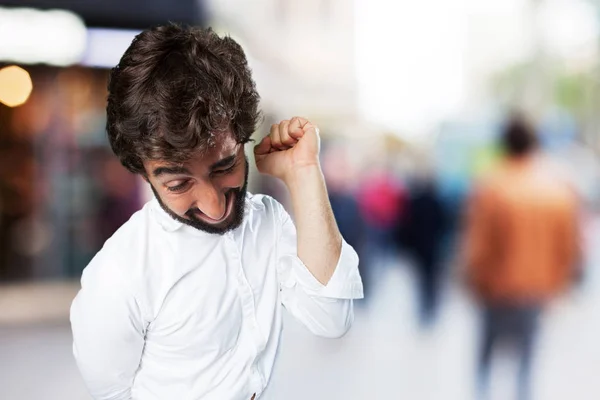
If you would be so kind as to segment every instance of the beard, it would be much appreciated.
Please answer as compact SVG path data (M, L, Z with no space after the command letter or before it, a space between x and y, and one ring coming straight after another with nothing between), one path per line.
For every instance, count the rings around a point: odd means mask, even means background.
M245 210L245 200L247 192L249 165L247 157L245 158L245 175L242 187L229 189L225 195L228 203L230 196L234 196L232 208L229 216L223 221L217 224L211 224L199 218L196 214L202 214L202 211L196 207L191 208L184 214L187 218L182 217L170 209L162 200L160 196L152 184L150 184L152 190L158 202L163 210L172 218L177 221L194 228L212 234L217 234L222 235L239 227L243 222Z

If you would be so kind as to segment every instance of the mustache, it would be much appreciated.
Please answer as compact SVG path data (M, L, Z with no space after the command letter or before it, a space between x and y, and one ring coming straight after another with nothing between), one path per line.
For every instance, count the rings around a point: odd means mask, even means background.
M203 214L203 212L197 207L192 207L186 211L185 215L189 217L189 218L193 218L196 214ZM227 201L229 200L229 196L236 194L238 194L241 192L243 188L239 187L241 188L232 188L225 192L226 200Z

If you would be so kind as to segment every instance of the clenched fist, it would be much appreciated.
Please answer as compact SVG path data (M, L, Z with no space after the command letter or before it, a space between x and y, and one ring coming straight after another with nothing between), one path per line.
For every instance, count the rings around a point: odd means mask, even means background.
M318 128L304 118L295 117L290 120L285 120L271 126L270 134L264 138L254 149L256 164L259 172L279 178L287 183L294 173L306 167L319 166L319 159L320 141Z

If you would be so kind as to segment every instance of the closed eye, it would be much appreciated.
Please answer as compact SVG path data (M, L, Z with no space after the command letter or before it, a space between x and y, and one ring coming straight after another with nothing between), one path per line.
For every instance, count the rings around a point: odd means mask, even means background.
M234 163L234 164L227 168L222 170L217 170L212 172L212 175L218 176L221 175L225 175L231 173L235 168L237 164L238 163Z
M188 181L190 180L184 180L179 184L172 186L166 186L167 190L174 193L180 193L184 191L188 188L190 182Z

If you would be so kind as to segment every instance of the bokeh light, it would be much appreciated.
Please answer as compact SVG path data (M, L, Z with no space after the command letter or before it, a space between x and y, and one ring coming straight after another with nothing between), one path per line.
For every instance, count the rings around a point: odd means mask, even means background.
M20 106L26 102L32 92L33 86L31 78L28 72L22 68L17 66L9 66L0 70L0 102L10 107Z

